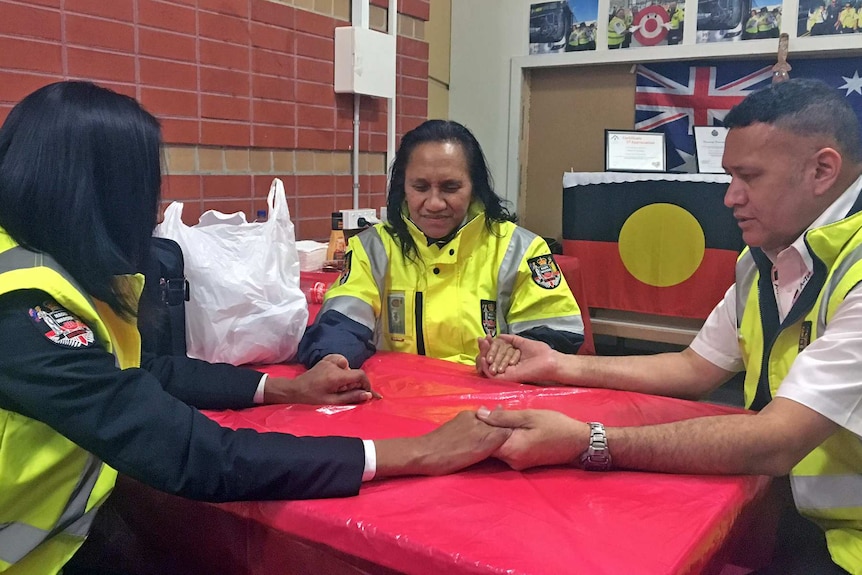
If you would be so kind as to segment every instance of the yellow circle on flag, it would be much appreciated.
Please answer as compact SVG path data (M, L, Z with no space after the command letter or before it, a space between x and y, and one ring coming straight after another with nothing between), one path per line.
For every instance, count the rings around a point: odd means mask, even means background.
M645 206L632 213L623 226L619 234L618 249L625 268L636 278L645 284L661 287L668 287L681 283L690 277L699 267L704 255L705 241L703 230L694 216L686 210L674 204L657 203Z

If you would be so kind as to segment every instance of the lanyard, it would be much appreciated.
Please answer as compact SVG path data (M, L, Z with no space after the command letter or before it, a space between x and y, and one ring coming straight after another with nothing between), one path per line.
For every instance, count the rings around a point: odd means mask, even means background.
M790 305L792 307L807 284L813 274L811 270L807 270L805 274L801 279L798 286L793 295ZM772 280L776 301L780 301L780 297L778 271L775 265L773 265L772 272Z

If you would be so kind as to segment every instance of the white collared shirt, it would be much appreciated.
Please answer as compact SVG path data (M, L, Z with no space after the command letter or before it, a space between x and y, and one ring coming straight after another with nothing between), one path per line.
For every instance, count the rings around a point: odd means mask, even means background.
M862 287L856 287L850 291L833 316L824 333L801 352L777 390L776 396L787 398L804 405L862 437L862 333ZM724 298L714 309L691 345L691 349L712 363L726 370L738 372L744 369L737 333L735 284L727 290ZM773 282L780 321L784 320L793 303L813 272L813 260L805 244L804 233L788 247L778 253L766 253L773 265ZM844 218L854 204L862 189L862 175L816 219L808 229L824 226Z

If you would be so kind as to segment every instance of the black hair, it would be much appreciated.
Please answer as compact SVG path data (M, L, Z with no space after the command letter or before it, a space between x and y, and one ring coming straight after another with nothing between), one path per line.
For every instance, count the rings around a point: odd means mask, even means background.
M445 120L428 120L406 133L402 139L391 168L387 204L387 230L398 239L404 258L412 259L413 254L417 253L417 248L402 216L402 207L406 197L405 184L405 173L413 150L419 145L430 142L450 142L459 144L465 156L471 182L473 199L480 201L484 207L486 228L491 231L493 222L516 221L516 216L507 209L505 201L494 192L492 180L484 154L479 143L470 130L458 122Z
M0 225L21 245L31 250L47 253L69 272L88 294L106 303L121 316L129 318L136 316L136 300L114 280L116 275L139 272L149 257L149 241L156 222L160 191L160 128L157 120L134 99L88 82L66 81L44 86L26 97L14 107L0 129Z
M724 125L728 128L746 127L756 123L766 123L801 136L820 134L833 138L844 155L854 162L862 162L862 138L859 121L853 110L838 90L819 80L809 79L791 79L771 86L748 96L725 116Z

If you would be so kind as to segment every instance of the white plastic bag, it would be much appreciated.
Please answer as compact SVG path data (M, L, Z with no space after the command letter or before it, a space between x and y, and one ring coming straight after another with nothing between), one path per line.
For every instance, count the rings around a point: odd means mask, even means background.
M185 260L185 273L191 288L190 300L186 305L188 355L194 358L235 364L284 362L294 355L307 323L308 313L306 298L299 286L300 269L294 234L282 181L275 178L268 195L269 216L266 222L246 223L243 213L227 215L213 210L203 214L198 225L190 227L181 222L183 203L175 202L166 208L164 221L156 227L155 235L172 239L182 247Z

